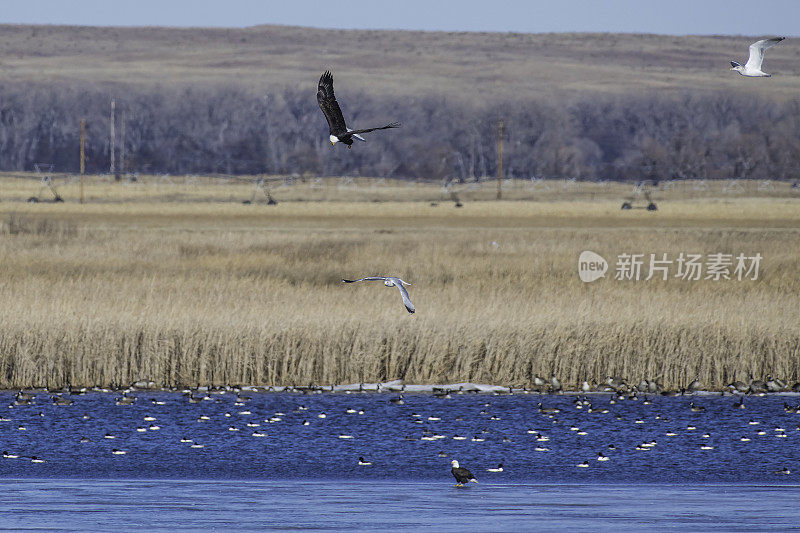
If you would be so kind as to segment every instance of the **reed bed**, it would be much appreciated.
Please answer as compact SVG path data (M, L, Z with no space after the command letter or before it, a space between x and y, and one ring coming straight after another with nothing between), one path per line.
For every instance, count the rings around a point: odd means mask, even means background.
M183 202L35 205L0 203L0 387L123 385L147 379L164 386L207 384L297 385L366 382L395 379L416 383L478 382L527 387L535 376L556 375L569 385L616 376L630 380L657 379L664 387L680 388L696 377L708 388L722 388L731 380L771 374L792 381L800 380L800 210L795 200L750 198L710 202L675 199L656 213L620 212L616 201L475 202L458 209L419 202L385 203L363 202L294 203L268 207ZM758 281L612 280L616 255L623 253L761 253L763 257ZM399 275L413 283L409 290L419 312L411 316L403 309L396 290L377 284L342 285L341 278L382 273ZM601 254L612 263L607 278L585 285L577 277L577 257L585 248Z

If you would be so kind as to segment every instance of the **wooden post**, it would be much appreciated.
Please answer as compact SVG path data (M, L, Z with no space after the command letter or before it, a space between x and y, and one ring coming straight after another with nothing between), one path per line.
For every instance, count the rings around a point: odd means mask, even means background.
M124 175L127 170L126 165L126 151L125 147L126 135L126 114L123 109L121 116L121 128L120 151L120 155L119 168L120 172Z
M503 145L502 141L503 131L503 120L500 118L498 126L498 163L497 186L497 200L501 200L502 196L501 188L502 186L503 160Z
M85 118L81 120L80 147L80 203L83 204L84 202L84 185L85 163L85 142L86 122Z
M114 176L116 172L115 163L116 142L115 135L115 100L113 99L111 100L110 123L110 174Z

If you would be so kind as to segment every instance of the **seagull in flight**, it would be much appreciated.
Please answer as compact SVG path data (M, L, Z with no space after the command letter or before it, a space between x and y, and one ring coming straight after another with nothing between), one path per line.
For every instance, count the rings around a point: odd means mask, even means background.
M739 63L735 61L731 61L732 68L730 69L739 72L742 76L753 77L771 77L771 74L764 73L761 68L764 57L765 51L785 39L785 37L775 37L758 41L750 45L749 50L749 57L747 63L743 66Z
M390 277L374 276L372 277L366 277L354 280L342 279L342 282L347 283L353 283L363 281L369 281L378 280L383 281L385 286L389 287L396 286L399 290L405 307L409 313L413 314L415 310L408 293L404 285L409 285L411 284L397 277Z

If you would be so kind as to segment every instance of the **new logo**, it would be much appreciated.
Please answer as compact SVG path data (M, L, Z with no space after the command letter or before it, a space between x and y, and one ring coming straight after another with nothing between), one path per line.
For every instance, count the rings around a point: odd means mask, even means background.
M608 268L608 262L601 256L594 252L586 250L580 254L578 262L578 273L581 280L587 283L592 282L604 276Z

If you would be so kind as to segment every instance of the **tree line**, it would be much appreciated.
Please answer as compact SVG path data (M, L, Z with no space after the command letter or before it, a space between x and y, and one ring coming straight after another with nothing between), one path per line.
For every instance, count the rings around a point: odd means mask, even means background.
M116 160L119 171L150 173L359 175L438 180L455 179L467 181L497 174L498 120L503 119L504 177L528 179L533 177L624 180L702 178L737 178L800 179L800 99L778 102L753 96L689 91L679 96L628 95L558 101L548 99L474 103L439 97L380 97L363 94L341 102L350 127L369 127L396 120L403 123L402 129L376 132L350 149L329 144L327 124L312 93L284 88L259 93L236 87L80 87L36 84L0 84L0 169L7 171L32 171L35 164L52 164L56 172L79 172L80 119L87 119L86 172L108 173L110 156L110 100L115 99Z

